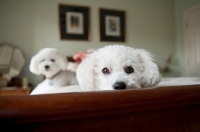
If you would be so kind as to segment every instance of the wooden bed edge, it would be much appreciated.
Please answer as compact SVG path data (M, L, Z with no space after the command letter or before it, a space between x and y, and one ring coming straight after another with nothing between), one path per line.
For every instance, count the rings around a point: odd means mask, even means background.
M52 94L47 95L23 96L16 96L12 97L10 96L4 97L0 97L0 123L3 124L27 123L36 122L41 122L55 120L61 120L94 116L95 116L126 113L135 112L154 110L168 109L172 108L189 107L200 106L200 85L190 85L186 86L175 86L165 87L151 88L130 90L116 91L104 91L92 92L74 93Z

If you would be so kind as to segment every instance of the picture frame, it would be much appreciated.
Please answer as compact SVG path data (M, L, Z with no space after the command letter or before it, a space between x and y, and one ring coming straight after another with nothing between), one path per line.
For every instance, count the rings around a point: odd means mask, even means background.
M126 15L125 11L117 10L106 9L100 8L99 10L100 30L100 41L106 41L121 42L125 42L126 36Z
M60 39L63 40L82 40L89 41L90 39L90 8L87 6L80 6L63 4L59 4L59 23L59 27Z

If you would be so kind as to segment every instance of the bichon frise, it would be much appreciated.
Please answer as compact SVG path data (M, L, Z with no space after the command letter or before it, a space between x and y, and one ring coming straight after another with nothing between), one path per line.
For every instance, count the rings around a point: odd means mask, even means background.
M80 86L82 90L87 91L110 90L129 89L136 88L140 88L151 87L157 85L160 81L160 76L159 72L158 67L154 62L152 58L150 53L142 49L136 49L129 47L121 45L107 46L96 51L88 55L79 66L77 70L77 78Z
M33 91L31 94L31 95L36 94L41 94L54 89L70 85L74 85L78 84L76 77L76 73L71 71L67 70L67 66L68 68L66 57L56 49L52 48L45 48L41 50L36 54L36 55L32 57L30 64L30 68L29 66L31 72L38 75L44 75L46 79L44 81L37 85L37 86Z

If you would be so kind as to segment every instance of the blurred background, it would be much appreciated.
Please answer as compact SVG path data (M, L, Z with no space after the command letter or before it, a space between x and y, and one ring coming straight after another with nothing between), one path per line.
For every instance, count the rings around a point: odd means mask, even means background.
M167 75L162 76L175 77L190 76L186 71L186 63L185 51L186 51L184 31L185 26L189 26L184 21L184 13L188 10L196 6L200 5L200 0L16 0L0 0L0 44L8 44L20 49L22 52L26 61L25 65L20 73L19 77L23 78L26 77L34 85L35 85L42 81L43 77L32 74L29 70L29 65L31 57L37 53L41 49L47 47L55 47L67 56L72 56L78 52L84 52L90 49L96 49L106 45L121 44L133 47L146 49L152 53L156 62L163 71L164 68L167 72ZM87 41L65 40L61 40L59 37L59 16L58 3L82 6L90 6L90 32L91 40ZM100 42L99 8L122 10L126 12L126 42ZM200 38L200 34L196 34L198 39ZM200 46L200 39L196 41Z

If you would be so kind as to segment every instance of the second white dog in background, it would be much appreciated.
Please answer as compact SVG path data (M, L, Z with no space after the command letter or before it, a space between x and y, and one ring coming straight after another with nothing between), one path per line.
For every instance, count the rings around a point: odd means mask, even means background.
M41 50L36 54L36 55L32 57L30 65L30 67L29 67L31 72L37 75L44 75L46 79L44 81L37 85L37 86L33 91L31 94L32 95L37 94L48 93L48 91L54 90L57 88L59 88L71 85L77 85L78 83L76 77L76 73L71 71L67 70L68 64L67 66L67 61L66 56L59 52L57 49L53 48L45 48Z
M150 53L142 49L136 49L129 47L121 45L114 45L112 46L107 46L96 51L88 55L79 66L77 70L77 78L80 86L83 90L88 91L107 90L130 89L135 88L139 88L152 87L156 85L160 82L160 76L159 72L158 67L154 62L152 58Z

